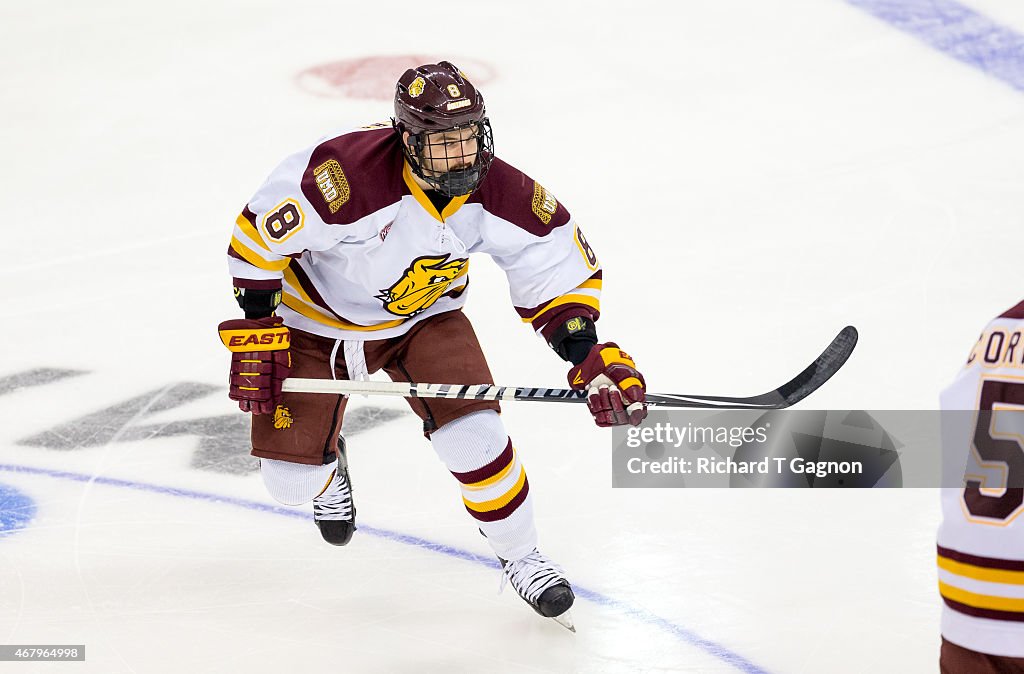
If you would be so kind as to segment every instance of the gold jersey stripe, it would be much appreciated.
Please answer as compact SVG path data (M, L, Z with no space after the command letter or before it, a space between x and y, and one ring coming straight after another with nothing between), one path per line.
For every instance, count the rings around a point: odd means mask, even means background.
M499 473L478 482L461 485L463 489L472 490L482 490L502 480L510 474L516 464L516 456L513 448L513 456L509 463Z
M334 317L326 315L323 311L314 305L308 305L301 299L289 293L283 293L283 304L290 309L311 320L340 330L355 331L376 331L398 326L405 322L405 320L397 320L385 322L374 326L363 326L345 321L341 321Z
M291 263L290 257L274 261L267 260L248 247L236 237L232 236L231 243L231 247L238 253L248 262L254 266L264 270L277 272L281 271Z
M301 299L308 304L315 306L316 304L302 286L293 270L292 270L290 266L283 270L284 279L287 284L296 291Z
M568 304L583 304L592 308L598 311L600 310L600 303L599 299L588 295L574 294L567 294L554 299L542 308L531 317L521 319L525 323L530 323L546 311L556 307Z
M1001 597L976 593L958 588L943 582L939 581L940 594L944 597L971 607L1003 611L1024 613L1024 599Z
M236 224L243 233L256 244L266 250L268 253L272 251L264 241L250 221L240 214L236 221Z
M936 562L940 568L958 576L981 581L1017 585L1024 585L1024 571L1015 571L982 567L956 561L939 555Z
M475 512L485 512L497 510L503 507L515 498L522 489L526 480L526 475L525 468L521 468L519 477L514 485L506 492L502 495L492 500L477 503L470 501L463 496L463 500L466 507Z
M577 287L580 289L591 289L602 290L602 279L589 279Z

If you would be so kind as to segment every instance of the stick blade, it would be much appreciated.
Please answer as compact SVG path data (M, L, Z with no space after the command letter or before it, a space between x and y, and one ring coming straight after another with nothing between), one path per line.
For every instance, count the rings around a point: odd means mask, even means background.
M852 354L859 337L857 329L853 326L845 326L820 356L802 372L777 390L779 401L787 407L793 405L802 400L819 388L833 376L846 362Z
M647 394L647 404L652 407L713 409L782 409L801 401L820 387L842 367L851 355L858 341L858 332L854 326L845 326L822 353L806 368L790 381L774 390L756 396L740 397L676 394Z

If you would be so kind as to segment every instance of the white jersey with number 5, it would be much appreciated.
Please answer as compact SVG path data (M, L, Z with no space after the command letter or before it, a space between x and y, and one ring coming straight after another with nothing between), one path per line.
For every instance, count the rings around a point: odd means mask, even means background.
M1024 484L1024 429L1021 423L1024 407L1024 301L988 324L955 381L941 395L942 410L978 410L976 422L955 431L956 437L944 437L942 442L970 448L970 464L978 468L968 471L964 489L942 489L943 521L938 534L939 589L943 599L942 635L949 641L977 652L1010 657L1024 657L1024 489L1004 486ZM946 424L943 433L955 424Z

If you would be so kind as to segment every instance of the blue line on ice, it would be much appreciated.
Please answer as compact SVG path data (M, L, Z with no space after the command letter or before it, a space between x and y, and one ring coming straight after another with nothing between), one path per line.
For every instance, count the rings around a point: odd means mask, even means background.
M938 50L1008 84L1019 91L1024 91L1024 35L1001 25L966 6L951 0L844 0L849 4L865 11L896 28L917 38Z
M157 485L127 480L12 464L0 464L0 471L36 475L79 482L91 482L96 484L237 507L249 510L309 521L310 513L279 506L205 492ZM767 674L767 671L721 645L703 638L691 630L641 608L574 584L573 588L577 596L600 606L614 610L639 621L662 629L689 645L695 647L743 672L751 674ZM411 535L361 524L358 531L386 540L425 549L451 557L496 568L500 565L496 559ZM4 493L0 490L0 505Z
M0 484L0 537L26 528L35 515L36 509L35 502L25 494L7 485Z

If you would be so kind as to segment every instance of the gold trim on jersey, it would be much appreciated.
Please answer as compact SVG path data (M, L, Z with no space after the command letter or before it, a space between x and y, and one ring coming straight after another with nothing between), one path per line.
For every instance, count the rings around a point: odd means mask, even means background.
M1024 613L1024 599L994 596L971 592L939 581L940 594L947 599L975 608Z
M599 312L600 308L600 303L599 299L590 295L575 294L571 293L559 297L546 304L531 317L522 318L522 322L527 323L531 322L546 311L556 307L568 304L583 304L592 308Z
M409 164L406 161L403 166L403 178L411 194L426 212L440 222L444 223L444 220L452 215L462 207L469 198L469 194L453 198L447 206L439 213L435 207L423 190L415 181Z
M326 314L322 309L311 303L307 304L304 300L289 293L284 292L282 303L290 309L303 316L318 323L341 330L366 332L386 329L398 326L406 322L404 319L384 322L373 326L364 326L348 322Z
M286 268L291 261L290 257L279 260L267 260L240 241L236 236L232 236L231 243L231 247L246 261L256 267L268 271L279 272Z
M937 564L939 568L958 576L979 581L1017 585L1024 585L1024 571L1017 571L989 568L968 564L937 555Z
M239 214L236 224L243 233L254 243L266 250L268 252L272 252L268 245L263 241L255 227L243 214Z

